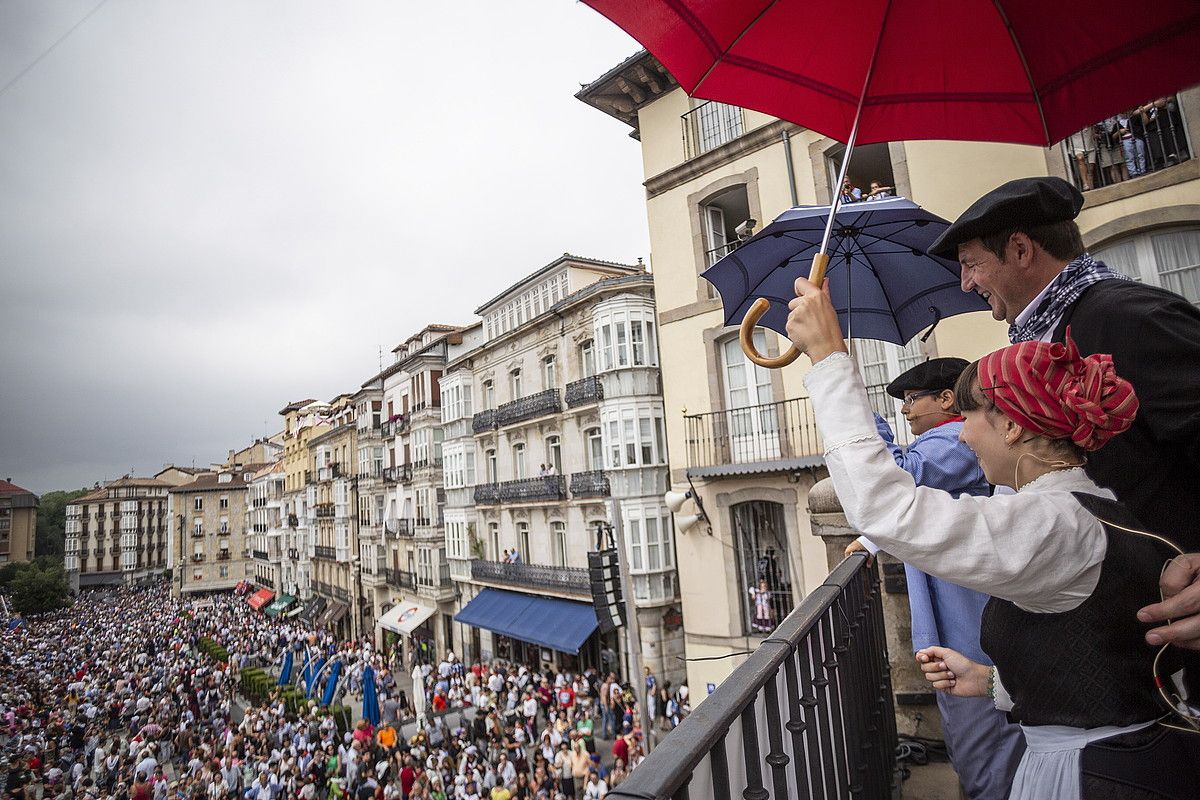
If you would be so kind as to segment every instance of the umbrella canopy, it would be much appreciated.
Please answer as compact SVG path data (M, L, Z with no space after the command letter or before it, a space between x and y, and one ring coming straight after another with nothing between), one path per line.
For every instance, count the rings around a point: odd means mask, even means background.
M903 346L922 330L949 316L990 308L978 294L961 292L958 263L927 255L925 251L950 223L902 197L842 206L834 218L827 275L831 297L845 335L889 342ZM797 276L805 275L820 242L831 207L813 206L792 208L702 274L721 294L726 325L738 325L756 297L772 300L771 308L759 323L785 335L789 299L795 296L793 285Z
M304 674L306 693L306 697L310 698L314 695L316 680L325 663L324 658L314 656L309 660L305 675Z
M419 724L423 723L425 714L426 700L424 677L419 664L415 665L411 675L412 681L412 701L416 715Z
M332 705L343 665L341 659L334 662L330 669L325 685L323 695L320 703L322 707Z
M289 648L285 653L283 658L281 670L278 681L278 685L283 686L287 686L290 682L292 674L294 659L293 651Z
M856 0L852 4L775 0L583 0L634 37L660 61L689 94L753 109L792 121L844 142L849 140L860 98L863 102L857 137L859 144L912 139L947 139L1010 142L1047 146L1103 118L1200 81L1200 8L1194 0L1156 0L1131 10L1124 0Z
M375 670L369 665L364 668L362 677L363 685L363 717L374 726L379 726L381 716L377 693L376 678Z

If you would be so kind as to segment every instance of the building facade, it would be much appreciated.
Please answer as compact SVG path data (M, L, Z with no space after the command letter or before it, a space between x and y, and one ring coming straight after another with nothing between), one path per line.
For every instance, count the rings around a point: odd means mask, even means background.
M361 594L355 511L357 507L357 437L356 406L348 395L341 395L330 401L328 413L322 418L326 431L312 435L308 442L310 468L306 472L306 499L311 585L314 595L324 601L321 616L315 621L343 638L359 638L358 621L362 617L356 605Z
M36 553L36 534L38 499L36 495L12 483L10 479L0 480L0 564L32 561Z
M306 618L312 619L319 610L320 603L310 604L313 599L311 580L311 531L307 484L312 472L309 440L328 430L329 404L309 399L290 403L279 412L284 419L283 442L284 493L281 514L284 532L279 569L280 586L275 589L298 598L308 605Z
M684 512L702 519L676 538L691 687L720 682L805 595L822 582L827 571L823 545L812 533L807 510L808 490L823 473L822 452L802 382L809 360L772 372L745 360L736 329L724 327L720 300L699 274L737 246L739 240L792 206L829 204L845 147L801 126L748 110L689 98L655 59L644 51L621 63L576 94L579 99L631 127L641 147L660 336L671 479L676 490L694 490L703 507L689 500ZM1132 174L1095 149L1104 120L1055 148L945 141L879 143L857 148L849 166L850 181L864 189L874 180L951 220L983 193L1012 178L1054 174L1076 182L1086 197L1078 222L1090 251L1115 268L1200 301L1200 165L1190 133L1200 129L1200 91L1193 89L1158 101L1158 123L1146 129L1151 157L1145 174ZM904 348L873 341L855 341L852 346L877 410L904 434L896 404L881 388L905 369L931 356L977 357L1006 344L1006 326L982 312L943 320L924 343L917 339ZM771 332L759 330L759 351L776 356L787 343ZM755 603L765 584L771 624L756 623Z
M382 479L384 502L383 527L383 591L376 591L376 619L382 620L393 608L413 608L418 610L407 618L412 623L401 631L378 625L384 645L395 639L420 659L430 659L452 647L450 621L454 613L455 587L450 578L445 551L441 397L440 382L446 363L447 348L462 338L458 326L430 324L393 349L394 364L382 373L382 401L381 442L384 460Z
M99 585L128 585L164 574L169 567L172 520L168 512L168 494L172 484L158 479L126 476L96 489L66 505L65 539L65 569L72 590Z
M246 527L251 557L253 561L251 580L258 586L282 592L284 585L283 577L285 552L284 541L287 531L284 510L285 479L286 475L282 462L278 460L267 465L253 473L247 488Z
M441 385L446 546L451 576L462 588L453 639L454 649L482 659L497 657L532 665L550 663L562 669L608 668L630 678L640 661L668 680L682 679L682 650L670 515L661 499L669 484L652 279L644 268L564 255L476 309L481 318L452 349ZM627 626L606 633L597 628L587 556L611 540L623 543L620 558L628 575ZM497 604L516 604L533 597L543 618L531 617L531 624L555 625L558 614L591 622L578 628L578 640L557 651L531 630L525 640L514 629L461 623Z
M248 487L261 465L247 465L238 469L202 474L192 481L169 489L178 533L176 545L176 573L172 582L176 596L197 593L233 590L240 582L254 576L254 562L249 555L250 539L246 532Z

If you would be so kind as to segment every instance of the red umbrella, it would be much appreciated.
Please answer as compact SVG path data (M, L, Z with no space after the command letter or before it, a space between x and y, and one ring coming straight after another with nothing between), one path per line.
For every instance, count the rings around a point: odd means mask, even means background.
M847 144L839 186L855 143L926 139L993 141L1047 146L1096 121L1200 81L1200 5L1194 0L1160 0L1133 6L1125 0L851 0L821 3L795 0L583 0L641 42L691 95L753 109L800 124ZM763 300L760 313L748 312L741 337L748 356L764 366L781 366L798 356L794 349L774 361L757 355L747 334L767 306ZM814 261L813 280L821 280L827 259L824 242ZM831 222L840 198L836 192Z

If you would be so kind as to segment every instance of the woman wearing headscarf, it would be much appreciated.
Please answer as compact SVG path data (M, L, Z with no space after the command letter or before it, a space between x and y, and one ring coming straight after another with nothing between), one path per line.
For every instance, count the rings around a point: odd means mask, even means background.
M992 595L984 614L981 645L997 668L976 669L939 647L918 654L935 687L962 695L993 694L1022 726L1029 747L1014 780L1011 799L1194 798L1200 766L1200 740L1193 720L1172 715L1175 690L1168 677L1182 667L1200 675L1200 654L1147 647L1136 611L1157 597L1160 572L1178 550L1165 538L1146 533L1082 468L1087 454L1129 427L1138 409L1131 385L1116 375L1108 355L1081 357L1072 343L1024 342L986 356L964 372L955 391L965 420L961 437L976 454L990 483L1015 489L1015 494L957 497L916 485L909 474L897 466L875 433L871 409L860 374L848 354L828 292L800 278L787 327L790 339L813 360L805 381L825 444L827 465L849 524L889 553L933 575Z

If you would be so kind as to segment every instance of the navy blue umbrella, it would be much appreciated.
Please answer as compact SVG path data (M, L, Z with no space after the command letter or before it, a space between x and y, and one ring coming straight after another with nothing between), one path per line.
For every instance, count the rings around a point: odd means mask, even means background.
M363 683L363 717L369 721L373 726L378 726L381 718L377 692L375 670L369 665L364 668L362 677Z
M920 332L946 317L990 308L979 295L961 292L958 263L925 254L925 249L951 224L904 198L890 198L841 206L834 217L826 278L844 335L857 338L876 339L903 346ZM701 274L722 296L725 325L739 325L756 298L770 299L771 307L758 323L786 336L787 304L795 297L794 280L807 274L819 247L830 210L828 206L804 206L791 209Z

